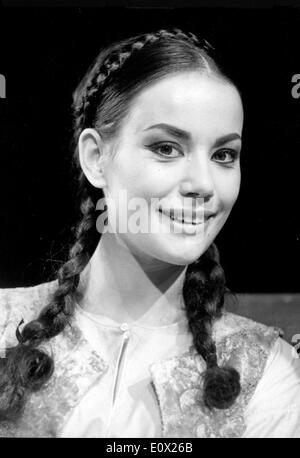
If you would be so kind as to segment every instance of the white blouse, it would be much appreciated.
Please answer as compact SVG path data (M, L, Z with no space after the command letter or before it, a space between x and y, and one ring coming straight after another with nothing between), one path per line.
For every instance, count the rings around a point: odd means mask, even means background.
M152 387L149 366L155 362L184 353L192 343L192 337L188 330L185 316L181 316L176 323L154 327L126 323L120 324L104 316L90 313L77 306L75 318L85 337L109 365L109 369L97 384L92 387L73 410L62 430L60 437L104 438L153 438L162 437L159 407ZM264 373L246 410L245 417L247 427L243 437L300 437L300 361L292 347L279 337L267 361Z

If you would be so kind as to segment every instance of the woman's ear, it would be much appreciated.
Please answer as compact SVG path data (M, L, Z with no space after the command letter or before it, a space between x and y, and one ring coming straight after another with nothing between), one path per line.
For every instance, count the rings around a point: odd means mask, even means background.
M93 186L97 188L101 188L105 187L106 183L104 172L104 147L103 142L98 132L94 129L90 128L86 128L81 132L78 143L79 155L79 159L81 167L86 177Z

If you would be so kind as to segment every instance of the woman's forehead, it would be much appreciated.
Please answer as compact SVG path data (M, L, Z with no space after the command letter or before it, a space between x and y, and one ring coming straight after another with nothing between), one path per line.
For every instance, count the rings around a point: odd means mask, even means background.
M172 124L180 128L199 129L199 126L215 129L218 125L223 129L233 129L242 131L243 113L241 100L238 92L234 86L224 81L192 72L194 73L181 74L165 78L142 90L133 102L128 120L128 128L132 130L132 133L137 134L153 125L163 123Z

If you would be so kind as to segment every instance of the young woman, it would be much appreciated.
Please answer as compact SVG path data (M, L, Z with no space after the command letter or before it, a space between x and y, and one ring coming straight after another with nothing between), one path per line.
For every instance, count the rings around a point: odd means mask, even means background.
M300 437L300 368L290 346L279 337L280 331L224 311L225 279L214 240L224 224L238 196L240 183L240 157L243 117L241 97L235 85L221 71L214 60L208 42L173 28L145 34L116 43L102 50L74 93L75 145L75 160L79 173L79 202L82 214L68 261L59 270L57 280L32 287L1 290L1 340L3 352L0 362L0 436L25 437Z

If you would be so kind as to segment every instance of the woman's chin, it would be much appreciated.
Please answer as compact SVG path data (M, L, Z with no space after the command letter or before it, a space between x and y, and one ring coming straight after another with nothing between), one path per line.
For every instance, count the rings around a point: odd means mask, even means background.
M164 256L161 256L162 260L171 264L185 266L183 265L188 265L194 262L200 257L203 255L203 254L207 249L209 245L206 245L206 244L201 247L195 247L183 250L178 247L177 251L170 253L172 252L167 253L165 252Z
M207 249L213 240L212 233L199 237L187 236L167 234L129 234L122 234L122 238L133 253L139 256L148 258L148 260L152 258L169 264L185 266L195 262Z

